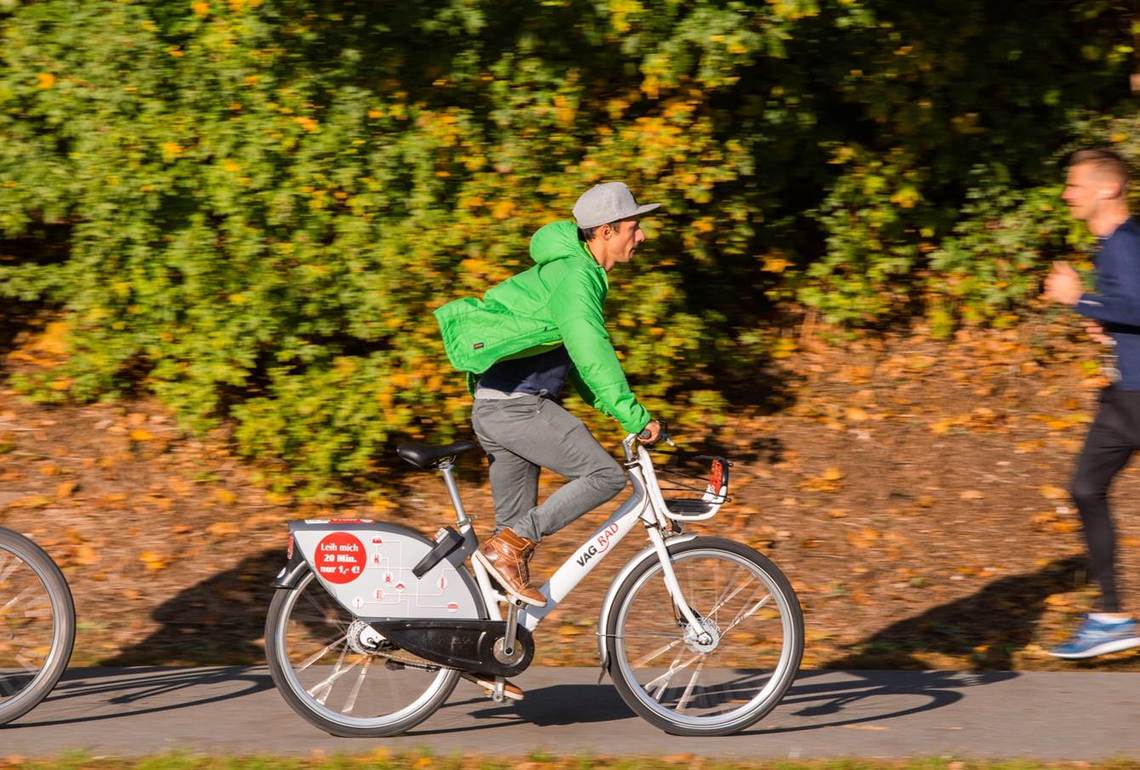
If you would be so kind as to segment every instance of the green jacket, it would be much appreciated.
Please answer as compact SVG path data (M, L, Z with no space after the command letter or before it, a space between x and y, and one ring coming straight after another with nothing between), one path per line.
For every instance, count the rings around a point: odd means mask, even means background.
M466 298L450 302L435 311L449 360L458 370L469 373L469 382L499 361L533 355L565 345L574 367L571 377L581 396L593 407L617 420L627 432L639 433L652 418L632 393L605 327L603 308L608 289L607 274L579 240L575 222L568 220L545 225L530 240L530 255L537 264L488 290L482 300Z

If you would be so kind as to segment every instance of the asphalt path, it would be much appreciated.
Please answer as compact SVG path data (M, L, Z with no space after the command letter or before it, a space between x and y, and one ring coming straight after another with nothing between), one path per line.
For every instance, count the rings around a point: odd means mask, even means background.
M73 669L48 700L17 722L0 729L0 754L42 757L79 749L96 756L133 756L172 751L224 755L342 753L428 749L440 755L468 752L492 755L524 755L536 752L588 755L698 755L750 759L792 758L954 756L963 758L1073 760L1140 757L1140 673L1084 672L994 672L802 671L783 703L764 720L736 736L694 739L667 735L631 714L608 680L599 685L596 668L533 668L515 680L528 694L519 704L497 704L484 697L475 686L462 681L444 708L409 734L388 739L343 739L326 735L294 714L274 689L266 669L258 667L193 668Z

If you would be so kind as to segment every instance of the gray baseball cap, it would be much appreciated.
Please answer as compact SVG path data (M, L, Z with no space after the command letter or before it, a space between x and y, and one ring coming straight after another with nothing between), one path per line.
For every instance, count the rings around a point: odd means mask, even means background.
M573 207L573 214L579 228L585 229L642 215L659 208L659 204L638 204L627 185L621 182L609 182L596 185L581 195Z

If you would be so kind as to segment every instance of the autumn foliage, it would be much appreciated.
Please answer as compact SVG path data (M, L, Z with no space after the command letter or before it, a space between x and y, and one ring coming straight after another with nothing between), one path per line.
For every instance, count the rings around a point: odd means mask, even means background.
M566 215L577 194L594 182L620 178L667 213L645 222L653 243L634 268L616 276L610 302L611 330L638 393L654 411L684 421L756 393L751 379L767 357L788 352L778 328L808 311L833 328L857 329L918 320L940 336L962 325L1013 324L1050 256L1081 246L1081 236L1059 207L1060 160L1081 143L1112 143L1140 158L1138 116L1127 100L1133 30L1124 2L829 0L770 0L766 3L629 0L460 1L389 4L303 0L46 0L0 3L0 297L57 308L66 362L16 383L42 399L93 399L146 387L197 428L228 422L242 451L280 466L283 482L316 491L367 476L394 435L455 432L467 419L468 396L442 354L431 310L456 297L477 294L527 263L526 240L541 224Z

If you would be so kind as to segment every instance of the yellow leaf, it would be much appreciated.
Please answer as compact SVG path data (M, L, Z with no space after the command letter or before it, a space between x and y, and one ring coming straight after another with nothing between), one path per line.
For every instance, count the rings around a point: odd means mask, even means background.
M1044 485L1040 487L1040 494L1047 499L1063 499L1068 497L1068 493L1063 489L1059 487L1051 485Z
M200 17L205 17L210 11L210 4L202 0L194 0L196 1L191 3L191 8L196 15Z
M214 491L214 496L217 501L225 505L230 505L237 501L237 495L229 489L220 488Z
M68 338L70 329L69 323L61 321L56 321L46 324L43 331L28 347L36 351L51 355L60 356L66 355L70 349Z
M155 552L151 551L144 551L139 557L148 570L154 571L158 571L166 568L167 564L164 558Z
M89 566L93 565L99 561L100 557L94 547L89 544L85 543L79 545L76 549L74 559L75 563L82 566Z
M207 527L207 533L215 537L223 537L233 535L240 532L240 527L236 524L232 522L215 522Z
M765 256L763 261L762 270L767 272L780 273L784 272L790 264L788 260L780 256Z
M56 81L54 74L50 73L40 73L37 75L38 87L41 89L49 89L53 87Z
M35 495L12 500L8 503L8 507L15 509L37 509L46 507L52 503L52 499L42 495Z
M827 468L822 475L821 478L826 481L837 481L844 478L844 472L838 467L833 466Z
M156 437L149 431L142 428L137 428L130 431L129 436L132 441L139 442L144 442L153 440Z
M168 140L161 145L161 150L163 157L166 162L171 162L177 158L182 153L183 149L179 144Z
M56 495L60 498L66 498L71 497L77 487L76 481L66 481L59 484L56 489Z

